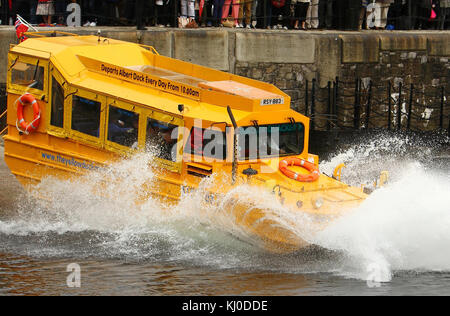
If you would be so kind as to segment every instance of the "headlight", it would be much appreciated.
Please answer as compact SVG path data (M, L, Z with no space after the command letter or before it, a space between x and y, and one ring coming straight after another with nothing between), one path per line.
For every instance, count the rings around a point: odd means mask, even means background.
M318 197L314 199L313 199L312 203L314 208L316 209L320 209L323 206L324 202L323 198L322 197Z

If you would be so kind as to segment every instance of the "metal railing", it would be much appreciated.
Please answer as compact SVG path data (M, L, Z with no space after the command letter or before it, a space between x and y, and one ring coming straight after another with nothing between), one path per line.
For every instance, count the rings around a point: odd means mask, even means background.
M320 88L314 78L311 82L307 81L300 91L300 97L303 101L304 106L299 106L297 110L311 118L311 130L354 129L352 130L371 129L402 130L428 132L442 132L446 130L450 134L450 90L443 85L425 85L405 84L404 80L390 81L376 83L369 79L357 78L353 81L345 82L337 78L333 82L329 81L325 88Z
M0 87L0 132L0 136L4 134L7 130L8 126L7 125L6 119L7 109L6 96L6 92L4 88Z
M159 24L177 26L177 19L181 14L181 0L162 0L163 5L156 5L156 1L149 1L139 0L129 3L125 0L114 3L103 1L98 5L90 7L89 1L81 1L81 7L82 23L96 21L98 25L131 25L150 26ZM311 11L318 11L318 16L313 16L309 19L319 21L322 27L329 29L357 29L362 19L366 21L367 15L374 15L370 12L364 13L360 0L337 1L333 0L322 0L317 3L313 0L310 5ZM436 8L437 16L434 20L430 21L431 6L429 11L419 9L418 1L408 0L404 1L396 1L389 6L389 14L387 18L379 17L378 21L392 25L397 29L410 29L431 27L436 28L449 27L450 13L444 14L442 9ZM242 0L238 2L231 1L230 9L236 5L244 7L248 4L251 8L251 19L259 22L257 28L265 28L281 14L286 22L290 24L297 18L291 1L287 0L281 9L272 5L272 0ZM7 10L6 0L0 0L6 4L1 7L0 18L3 24L9 23L9 17L16 13L20 14L30 22L39 23L41 18L31 14L36 9L20 7L24 12L14 12L20 8L15 8L11 11ZM201 18L198 9L195 13L196 20L201 23L205 19L216 24L220 22L222 13L214 15L213 5L221 3L221 1L205 0ZM64 20L68 12L56 12L54 22ZM387 6L377 2L379 7ZM299 17L303 19L307 17Z

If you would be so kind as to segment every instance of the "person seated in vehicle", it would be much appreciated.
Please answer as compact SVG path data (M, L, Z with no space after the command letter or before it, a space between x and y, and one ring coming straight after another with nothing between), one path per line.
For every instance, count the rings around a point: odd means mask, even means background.
M176 147L177 137L172 138L172 135L176 126L171 125L166 123L150 119L147 126L146 146L147 150L153 152L159 158L160 158L172 161L176 161Z
M177 133L175 133L175 136L173 135L176 130L176 128L170 127L167 129L162 131L162 133L164 144L161 153L161 158L172 161L176 161L177 151Z
M112 114L112 116L109 121L108 128L108 140L121 144L125 145L125 139L136 130L132 127L127 127L124 121L120 119L117 115Z

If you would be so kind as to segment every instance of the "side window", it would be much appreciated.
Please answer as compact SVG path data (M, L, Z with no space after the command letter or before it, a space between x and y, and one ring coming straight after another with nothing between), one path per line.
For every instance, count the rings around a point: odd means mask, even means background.
M99 137L100 126L101 104L100 102L95 101L78 96L74 94L72 101L72 129L81 133L96 137Z
M227 148L226 143L227 141L225 133L221 131L210 129L204 129L193 127L189 136L185 149L185 153L188 153L200 156L222 160L226 159L227 152Z
M12 68L11 75L11 83L23 86L29 88L40 90L44 90L44 67L40 66L38 60L35 65L18 61L17 60Z
M52 75L52 90L51 119L50 124L56 127L58 127L63 128L64 114L64 91L62 87Z
M110 141L123 146L128 147L135 149L138 145L139 114L113 106L109 106L109 116L107 132L107 139Z
M156 157L174 162L176 162L177 158L177 150L178 130L177 126L150 118L148 118L147 121L146 148L153 153Z

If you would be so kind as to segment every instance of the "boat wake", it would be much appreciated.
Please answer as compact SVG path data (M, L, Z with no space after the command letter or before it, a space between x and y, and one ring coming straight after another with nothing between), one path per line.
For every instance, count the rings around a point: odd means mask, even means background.
M418 163L410 163L403 168L403 173L398 180L393 181L389 186L376 191L363 203L359 209L335 222L317 235L314 242L327 249L338 251L347 257L343 266L338 268L343 275L378 282L390 282L396 271L413 271L417 272L436 271L450 271L450 253L446 250L450 244L450 182L448 178L436 173L424 171L423 166Z
M372 181L381 170L389 169L391 176L389 185L373 193L357 210L338 220L319 233L315 232L310 218L301 214L287 216L282 205L269 193L242 185L213 206L205 201L205 190L214 180L206 180L196 192L183 196L179 204L172 205L146 196L146 187L154 178L154 174L146 167L153 159L151 154L141 154L131 159L116 163L100 171L73 180L44 179L33 192L41 198L26 198L12 207L17 208L17 214L12 218L0 220L0 251L12 251L31 256L79 258L116 258L130 260L224 269L271 271L286 273L330 273L346 277L388 283L398 271L450 271L450 255L447 248L450 243L450 185L449 170L440 170L439 166L428 168L403 148L405 140L390 137L356 145L338 154L321 165L322 170L330 175L333 167L342 162L347 163L343 180L355 184ZM256 207L267 210L268 216L279 217L278 222L315 246L300 253L285 255L269 254L258 241L237 226L224 208L239 192L239 199L257 201Z

